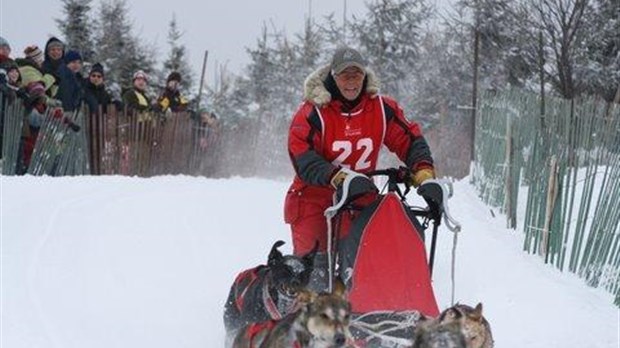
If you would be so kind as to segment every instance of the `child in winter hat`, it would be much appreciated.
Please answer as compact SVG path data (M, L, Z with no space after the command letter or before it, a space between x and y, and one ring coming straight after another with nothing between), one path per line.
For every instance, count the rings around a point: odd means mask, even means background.
M66 63L69 63L73 61L80 60L81 62L82 58L79 52L72 50L70 50L65 54L64 59Z
M41 49L37 46L35 45L31 45L33 46L28 46L24 51L25 56L30 59L32 60L39 65L43 64L44 58L44 54Z
M167 82L174 81L176 81L180 83L182 80L181 76L179 72L173 71L175 72L171 72L167 78Z
M88 74L98 73L104 76L104 70L103 66L99 63L95 63L91 68L90 73Z

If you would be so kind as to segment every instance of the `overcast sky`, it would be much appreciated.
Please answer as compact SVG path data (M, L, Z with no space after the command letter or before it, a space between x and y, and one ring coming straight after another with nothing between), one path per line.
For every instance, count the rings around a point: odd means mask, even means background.
M174 11L181 30L185 33L181 40L189 50L191 64L195 72L199 75L205 50L209 51L207 83L211 78L216 64L225 64L229 70L239 72L249 60L245 48L254 46L260 32L262 24L273 22L276 27L284 29L291 35L302 30L304 21L309 11L309 0L174 0L170 1L146 0L127 0L135 33L148 42L155 44L161 57L166 57L168 50L167 37L168 25ZM27 45L36 44L42 47L51 35L60 35L55 19L63 17L61 0L0 0L0 34L11 43L13 57L19 57ZM317 19L334 12L338 21L342 21L344 5L344 0L311 0L313 17ZM360 16L366 12L364 0L346 0L348 19L353 15ZM96 14L101 0L93 0L92 5ZM440 3L450 0L441 0Z

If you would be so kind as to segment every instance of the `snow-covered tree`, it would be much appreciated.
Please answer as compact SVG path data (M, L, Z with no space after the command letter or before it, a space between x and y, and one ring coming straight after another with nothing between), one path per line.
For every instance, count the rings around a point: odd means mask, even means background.
M94 27L90 18L91 4L92 0L61 0L63 7L64 18L56 19L57 24L65 39L65 42L68 48L80 52L85 61L90 61L94 53L93 37Z
M415 67L419 52L419 47L423 33L422 27L433 17L433 10L425 0L380 0L367 3L368 12L364 18L354 18L351 25L352 31L356 36L361 50L380 78L383 92L398 98L406 107L410 102L411 97L409 93L412 81L410 77Z
M616 0L592 0L589 5L584 15L586 24L584 37L581 63L576 69L576 73L579 79L583 80L585 93L602 96L608 102L613 101L620 87L620 3Z
M571 99L580 93L584 89L583 82L576 77L577 57L585 36L585 27L591 24L586 22L585 14L589 0L530 0L528 4L532 10L531 17L533 21L530 26L536 33L531 36L536 37L539 31L543 33L546 46L550 52L548 58L549 64L545 66L548 77L556 92L564 98Z
M456 8L468 12L471 17L461 24L471 28L467 36L468 41L473 43L476 32L479 39L479 85L481 89L503 89L509 85L522 87L535 72L536 62L535 54L538 40L531 36L527 24L522 21L517 2L510 0L461 0L456 3Z
M101 62L106 70L106 80L114 93L120 93L122 88L129 88L132 84L132 78L135 71L142 70L154 77L155 52L132 34L132 24L128 17L128 12L126 0L104 0L101 4L98 20L98 28L96 37L97 51L96 61ZM156 82L152 79L148 82L152 85Z
M322 34L321 28L317 26L312 18L307 17L303 33L296 35L294 43L293 43L297 58L295 71L297 76L297 79L303 81L305 77L318 67L322 62L324 54L323 50L326 45L326 41Z
M193 72L189 65L186 47L180 43L183 33L179 30L175 14L174 13L169 24L168 38L168 42L170 49L167 60L163 64L165 76L166 75L174 71L179 72L182 77L181 85L182 89L186 93L190 92L193 84Z

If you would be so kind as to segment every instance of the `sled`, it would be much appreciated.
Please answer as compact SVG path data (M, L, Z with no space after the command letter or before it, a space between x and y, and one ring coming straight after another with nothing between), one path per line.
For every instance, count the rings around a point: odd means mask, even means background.
M416 324L422 316L436 317L439 312L431 281L437 231L443 217L450 230L460 230L458 223L451 218L446 205L450 186L446 181L430 180L434 185L425 186L436 189L428 208L417 208L409 206L405 201L410 188L407 184L410 173L407 168L402 167L370 172L368 176L387 176L387 192L379 195L375 201L363 207L355 207L355 201L347 202L348 186L352 178L348 176L344 181L339 201L325 211L328 227L328 269L331 280L336 272L346 285L353 315L350 329L359 347L411 347ZM425 244L425 232L432 220L433 230L430 254L428 260ZM345 212L356 215L349 225L340 223L339 216ZM399 184L405 184L405 190L401 191Z

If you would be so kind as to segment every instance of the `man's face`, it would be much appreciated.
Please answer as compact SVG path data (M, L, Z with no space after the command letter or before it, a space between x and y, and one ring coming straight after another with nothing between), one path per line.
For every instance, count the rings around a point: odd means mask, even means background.
M76 73L80 71L82 67L82 62L79 60L75 60L68 63L67 66L73 73Z
M10 50L9 46L0 46L0 55L8 57L10 55L11 49Z
M48 54L53 60L57 60L61 58L62 58L63 52L63 48L59 46L53 46L48 48Z
M103 82L103 76L101 73L97 72L94 72L89 75L89 80L93 85L98 86L102 84Z
M133 83L135 88L136 88L143 91L144 90L146 89L147 83L145 79L141 77L135 78Z
M360 94L363 86L363 82L365 77L365 73L357 67L349 67L339 73L335 75L334 78L338 88L342 94L346 99L351 101L356 99Z

